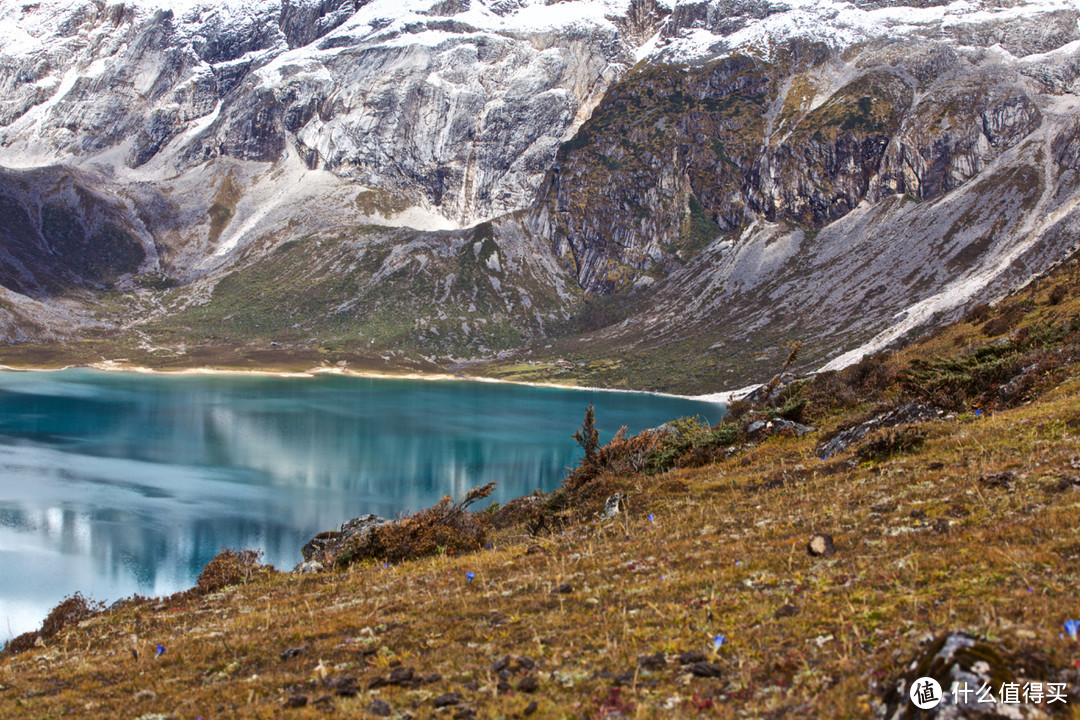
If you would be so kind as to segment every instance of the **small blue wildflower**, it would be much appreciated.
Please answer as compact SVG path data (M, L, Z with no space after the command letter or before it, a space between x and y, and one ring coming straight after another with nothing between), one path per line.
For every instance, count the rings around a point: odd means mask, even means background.
M735 566L737 567L741 566L741 561L735 561Z
M1078 640L1078 633L1080 633L1080 621L1073 619L1065 621L1064 626L1066 633L1074 640Z
M156 647L156 656L160 656L166 652L166 648L163 645L159 644Z
M650 522L654 522L654 516L651 512L649 515L648 513L648 519Z
M718 652L723 645L726 641L726 637L723 635L716 635L713 639L714 652Z
M470 571L471 572L466 572L466 577L467 583L471 582L475 577L475 573Z
M981 409L976 409L974 414L976 415L974 416L981 416L982 412Z

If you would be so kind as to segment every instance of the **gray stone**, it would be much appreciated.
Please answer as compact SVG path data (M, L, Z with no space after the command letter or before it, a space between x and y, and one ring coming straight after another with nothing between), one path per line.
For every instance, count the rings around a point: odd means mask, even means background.
M378 527L391 521L372 514L367 514L342 523L340 531L327 531L318 534L302 547L302 555L305 562L298 565L294 572L312 572L316 570L306 569L301 569L309 566L310 561L323 561L314 563L318 571L323 568L322 562L327 562L332 560L348 541L358 537L362 541Z
M752 441L759 441L771 436L781 434L793 435L799 437L816 431L815 428L781 418L771 418L771 419L755 421L748 426L746 432L747 438Z
M381 717L389 717L392 713L392 706L387 701L376 698L370 702L367 708L367 712L373 715Z
M433 698L432 703L435 708L439 708L457 705L461 703L463 699L462 695L457 692L448 692Z
M979 703L976 690L988 683L996 700L1002 683L1033 681L1049 682L1054 680L1045 668L1025 667L1026 662L1013 657L1005 648L962 632L951 632L939 636L912 660L901 676L892 682L884 697L879 717L889 720L899 720L911 716L910 692L912 684L925 676L936 680L942 688L942 700L938 706L921 712L918 717L939 720L962 720L972 718L1014 718L1043 717L1043 708L1036 704L1023 702L1022 693L1017 704ZM970 694L952 692L954 687L970 689Z
M328 531L317 534L301 548L302 556L305 561L309 561L329 547L342 537L342 533L334 531Z
M831 535L823 533L815 533L810 539L807 544L807 548L808 554L814 557L827 557L832 555L836 552L833 540Z
M610 519L619 515L625 505L625 495L620 492L609 497L605 502L604 509L602 515L602 519Z
M375 528L390 522L388 520L373 514L367 514L342 523L341 528L341 534L343 540L357 535L364 536L371 533Z
M323 563L316 561L305 561L300 563L294 568L293 572L297 574L309 574L323 571L324 567Z

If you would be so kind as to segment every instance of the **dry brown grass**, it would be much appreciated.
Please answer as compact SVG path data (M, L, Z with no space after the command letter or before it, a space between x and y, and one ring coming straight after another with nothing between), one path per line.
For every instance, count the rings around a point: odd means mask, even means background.
M562 500L561 522L548 532L530 535L523 515L488 531L491 547L468 555L439 554L390 566L370 560L314 577L272 573L204 595L184 594L163 600L137 600L65 627L38 647L0 658L0 717L318 718L362 716L374 700L386 701L398 717L521 717L535 702L532 718L866 718L908 663L942 632L965 631L994 644L1003 657L1031 659L1048 680L1066 678L1073 694L1056 717L1080 717L1080 644L1062 633L1062 622L1080 615L1080 370L1075 362L1058 367L1052 381L1016 407L989 408L918 426L922 441L860 461L853 451L822 462L813 451L821 436L778 437L719 456L706 466L649 475L634 466L593 474ZM960 323L913 347L853 371L864 374L870 398L809 407L826 431L896 399L899 375L915 357L954 356L987 341L978 324ZM1073 292L1055 306L1039 295L1017 327L1068 319L1079 309ZM610 520L585 511L615 488L628 494L627 510ZM829 558L810 558L804 545L816 531L832 535L838 552ZM703 674L695 676L678 657L697 652ZM839 373L826 379L855 393L861 385ZM728 641L716 652L711 639L719 633Z

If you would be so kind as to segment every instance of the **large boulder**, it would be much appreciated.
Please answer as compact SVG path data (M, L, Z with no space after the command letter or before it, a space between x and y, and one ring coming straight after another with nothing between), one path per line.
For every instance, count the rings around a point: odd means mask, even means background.
M372 533L374 529L391 521L373 514L368 514L343 522L339 531L330 531L322 532L314 536L301 550L304 561L298 568L303 566L312 567L311 563L320 562L325 566L332 566L334 558L351 538L359 538L361 541Z

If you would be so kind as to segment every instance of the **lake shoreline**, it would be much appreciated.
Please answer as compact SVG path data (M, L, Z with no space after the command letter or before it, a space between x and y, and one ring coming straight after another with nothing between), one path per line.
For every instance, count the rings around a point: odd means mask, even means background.
M496 384L504 384L543 388L604 392L642 394L721 404L726 404L756 389L760 385L753 385L736 390L696 395L686 395L646 390L611 388L519 380L509 380L477 375L407 371L398 372L365 370L352 370L346 367L319 366L300 371L249 369L212 368L207 367L166 370L148 367L122 364L115 361L103 361L89 364L70 364L57 367L22 367L0 364L0 371L19 372L53 372L72 369L89 369L103 372L148 375L188 376L193 375L220 375L295 378L312 378L327 375L361 378L434 381L469 381Z
M431 507L444 495L458 497L493 480L500 486L491 500L505 504L539 491L552 492L564 481L566 469L579 464L580 449L571 438L586 405L593 404L606 435L628 426L636 432L679 418L701 416L718 423L723 407L656 394L581 394L577 389L498 381L448 382L464 375L349 370L343 367L313 367L310 372L192 368L169 372L113 362L97 366L78 364L33 369L7 366L0 379L6 421L0 439L5 544L53 556L36 574L36 589L7 597L23 570L9 553L0 566L0 616L12 633L33 630L65 594L81 591L112 602L136 595L159 596L190 589L217 548L262 550L270 563L287 570L302 560L302 549L312 536L370 512L390 519ZM142 550L130 550L131 534L138 533ZM301 383L288 378L324 376L323 380ZM119 565L110 560L122 553L134 558ZM79 544L63 543L69 537L88 538Z

